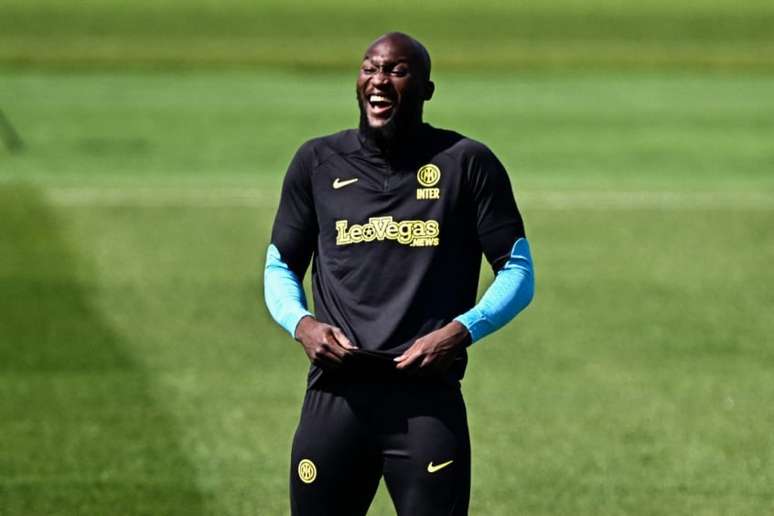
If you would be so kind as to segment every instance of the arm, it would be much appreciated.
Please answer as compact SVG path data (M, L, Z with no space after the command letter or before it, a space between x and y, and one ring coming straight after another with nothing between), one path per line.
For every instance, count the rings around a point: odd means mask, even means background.
M264 277L264 297L268 310L277 323L301 343L309 359L316 364L338 366L353 346L340 329L317 321L308 310L302 284L302 280L315 249L319 230L314 205L311 177L314 166L314 155L313 144L308 143L301 147L294 157L285 176L279 205L272 231L271 243L268 248Z
M497 273L495 280L488 288L476 306L454 319L465 327L470 334L471 342L475 342L504 326L509 322L531 302L534 294L534 275L531 255L527 239L523 237L518 239L512 248L510 256L503 267Z
M417 363L420 368L429 367L444 369L449 367L466 343L478 340L502 327L528 305L534 295L534 277L531 257L522 219L516 204L507 172L491 151L481 144L473 144L471 151L471 158L466 172L478 237L481 248L496 275L495 280L475 307L459 315L447 325L420 338L402 355L395 359L400 370Z
M472 343L504 326L529 304L534 294L534 277L532 259L521 215L517 206L508 174L499 160L488 148L479 144L471 161L469 172L469 182L472 193L479 241L483 252L496 277L478 303L472 309L454 318L468 330Z
M513 246L509 258L498 272L495 279L485 292L478 304L443 327L419 339L402 355L395 359L398 369L405 369L420 359L419 367L429 366L440 369L448 368L469 337L472 343L499 329L509 322L530 303L534 294L534 276L531 256L527 239L522 236Z
M270 244L267 251L266 262L264 273L264 297L266 305L273 319L295 339L297 325L303 317L312 315L307 309L306 297L301 283L297 276L281 258L279 250L274 244Z
M264 294L266 306L276 322L301 343L309 359L315 364L333 366L338 366L354 347L339 328L317 321L308 310L303 287L298 277L282 259L276 246L270 243L267 253L266 266L264 272Z

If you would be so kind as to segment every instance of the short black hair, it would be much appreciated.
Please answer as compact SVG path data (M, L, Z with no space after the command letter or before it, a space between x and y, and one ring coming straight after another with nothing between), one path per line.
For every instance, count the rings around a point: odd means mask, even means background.
M401 40L407 43L413 48L416 61L420 66L422 71L422 75L425 80L429 80L431 71L431 60L430 55L426 47L420 42L418 40L407 34L402 32L390 32L385 34L384 34L372 42L368 48L369 50L382 41L387 39L396 40Z

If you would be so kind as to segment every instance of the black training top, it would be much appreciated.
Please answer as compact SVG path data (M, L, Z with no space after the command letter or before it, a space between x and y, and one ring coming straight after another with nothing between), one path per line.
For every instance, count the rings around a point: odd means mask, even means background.
M398 158L388 159L355 129L308 141L298 150L287 171L271 237L284 262L302 279L313 255L312 282L316 319L339 327L358 348L397 357L418 338L446 324L475 305L482 251L496 273L507 260L514 242L525 233L505 168L485 145L453 132L424 125L410 144L403 147ZM467 361L464 352L452 367L450 375L461 379ZM312 366L309 383L314 382L321 371Z

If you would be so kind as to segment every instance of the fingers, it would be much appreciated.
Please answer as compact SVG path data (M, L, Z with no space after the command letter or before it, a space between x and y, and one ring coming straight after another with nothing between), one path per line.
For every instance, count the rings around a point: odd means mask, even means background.
M326 342L322 342L313 348L310 358L312 362L316 365L332 367L337 367L341 365L343 361L343 356L337 350L341 348L337 345L332 345Z
M325 341L326 345L325 348L328 352L336 357L341 360L347 356L351 353L347 348L342 347L339 342L336 338L333 332L325 334Z
M442 342L431 338L424 337L419 339L408 349L401 355L395 358L396 369L418 372L434 370L445 370L452 362L457 353L452 349L448 349L442 345Z
M347 349L353 350L357 348L353 345L340 328L336 327L332 327L332 331L334 336L338 342L341 346Z
M415 342L408 350L398 357L393 360L396 362L396 368L400 370L404 370L410 367L418 361L423 355L423 354Z
M333 327L325 327L317 339L317 344L313 346L309 355L312 362L317 365L332 367L337 367L341 366L344 360L351 354L351 350L355 349L340 329Z

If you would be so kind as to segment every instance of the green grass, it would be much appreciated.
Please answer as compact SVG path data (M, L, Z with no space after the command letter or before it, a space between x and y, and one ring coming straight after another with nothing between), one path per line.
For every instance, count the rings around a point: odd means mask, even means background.
M202 514L202 497L194 483L195 471L177 438L175 424L168 412L154 399L149 372L130 355L121 335L114 330L95 304L94 295L101 287L79 257L83 250L72 250L62 233L62 221L33 188L6 185L0 188L0 283L3 292L0 298L0 389L4 395L0 409L0 502L3 514L104 514L112 507L121 507L124 514Z
M461 74L438 71L436 96L426 107L428 120L486 141L513 171L519 188L538 189L576 188L713 190L723 188L755 190L774 185L774 97L770 95L774 82L769 75L720 75L611 72L603 75L543 74ZM109 182L192 182L250 185L276 184L296 148L307 138L353 125L358 117L354 97L354 74L292 74L264 71L257 72L157 73L98 73L75 75L46 72L24 73L0 72L0 105L27 145L27 152L2 162L2 174L20 179L58 183Z
M270 321L261 301L261 269L281 174L295 147L308 137L351 125L355 117L352 76L267 72L123 73L4 72L0 81L0 104L26 144L22 152L0 154L0 515L74 514L287 514L288 451L303 394L306 360L299 347ZM474 453L472 515L686 515L767 514L774 511L773 379L774 279L774 124L771 76L643 73L466 75L440 72L438 97L428 106L429 121L466 132L490 144L510 168L537 262L538 290L534 304L513 324L474 347L464 389L469 408ZM370 514L391 515L389 500L382 489Z
M562 0L553 2L488 0L475 2L425 0L420 4L406 0L391 2L387 9L383 2L340 0L322 2L230 0L222 3L206 0L120 1L5 0L0 7L0 64L19 66L200 66L265 65L311 69L348 68L358 61L365 45L379 34L393 29L415 33L427 44L439 64L469 70L476 68L584 68L588 67L773 69L774 65L774 7L767 1L700 0L684 1Z

